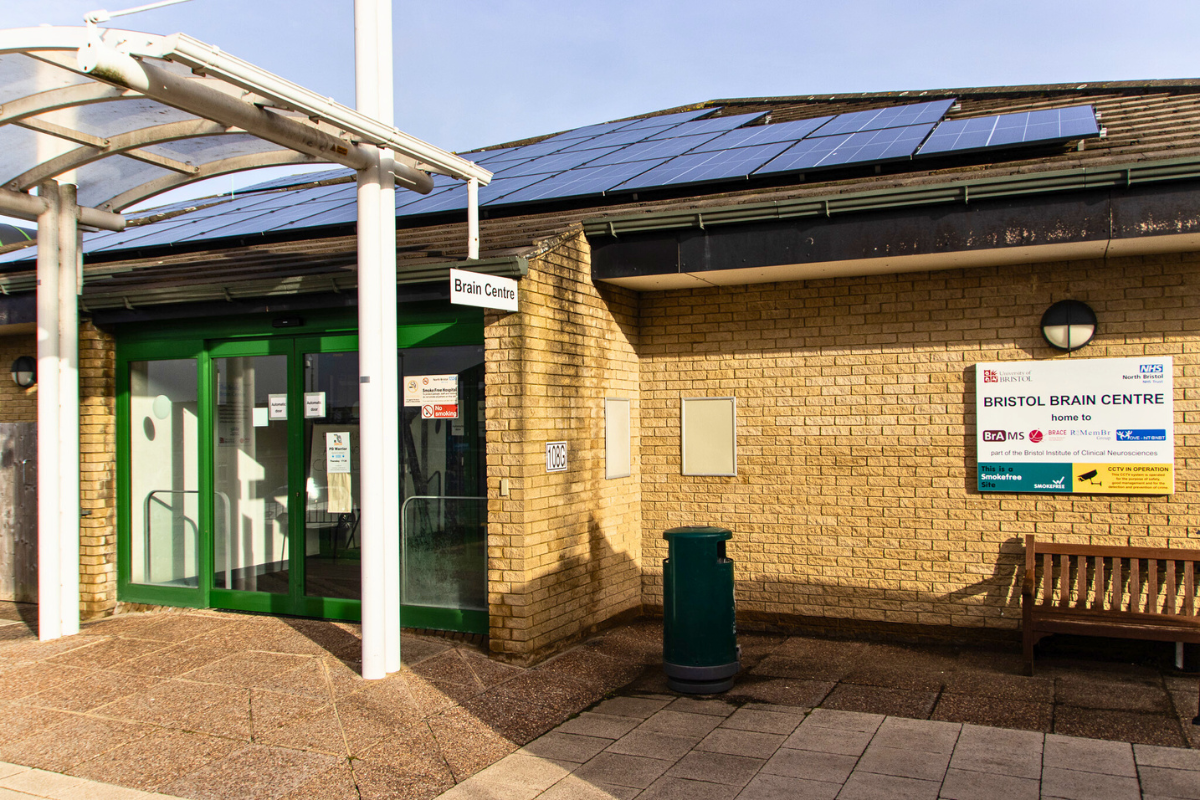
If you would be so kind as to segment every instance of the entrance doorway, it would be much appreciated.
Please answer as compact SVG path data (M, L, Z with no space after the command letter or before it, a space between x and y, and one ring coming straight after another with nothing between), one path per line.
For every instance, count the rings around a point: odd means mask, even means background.
M357 336L351 334L206 340L193 345L200 351L185 358L144 357L164 354L162 344L123 347L119 365L120 567L119 590L122 600L354 620L361 617L359 440L359 422ZM483 347L471 344L403 348L398 352L400 379L440 387L436 413L419 392L400 395L409 403L400 408L401 531L401 613L404 626L486 632L486 477L484 453Z

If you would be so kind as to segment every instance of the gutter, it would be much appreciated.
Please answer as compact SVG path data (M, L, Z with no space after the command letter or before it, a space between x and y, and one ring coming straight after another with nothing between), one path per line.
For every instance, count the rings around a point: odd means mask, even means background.
M966 205L976 200L992 200L1032 195L1042 195L1092 189L1126 188L1139 184L1173 181L1200 180L1200 156L1106 167L1086 167L1067 170L951 182L938 185L843 193L758 203L751 203L608 217L593 217L583 221L584 233L589 237L616 237L627 234L677 230L805 218L830 217L837 214L954 204Z

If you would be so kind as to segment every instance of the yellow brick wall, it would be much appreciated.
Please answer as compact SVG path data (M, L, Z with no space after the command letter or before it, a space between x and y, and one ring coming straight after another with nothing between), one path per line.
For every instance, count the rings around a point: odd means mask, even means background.
M111 612L116 603L115 469L115 355L113 338L85 321L80 324L79 360L81 448L81 494L80 551L81 613L85 619ZM0 422L37 422L36 386L21 391L10 378L9 367L18 355L36 355L35 335L0 337L0 364L5 368L0 380Z
M491 617L490 646L496 655L523 662L538 659L621 613L641 610L639 467L635 456L630 478L606 480L604 457L604 397L630 397L633 435L637 435L638 396L637 333L637 296L630 292L594 286L590 279L590 253L581 233L574 232L530 262L529 275L520 281L520 313L489 315L486 322L487 426L489 513L489 601ZM568 441L568 472L546 473L545 442ZM501 479L509 480L510 496L500 497Z
M0 422L36 422L37 416L36 384L26 389L17 386L11 376L11 365L20 356L37 357L36 335L32 333L14 335L0 336Z
M1200 547L1200 414L1200 253L1139 258L877 276L642 294L640 330L645 603L661 607L662 530L681 524L713 522L734 529L729 555L735 559L739 620L815 618L1006 629L1018 627L1022 537L1029 532L1058 541ZM1173 355L1175 367L1176 493L1170 497L1074 496L987 493L975 490L974 362L1060 357L1039 336L1039 318L1052 301L1077 298L1091 304L1100 319L1096 340L1071 358ZM738 477L685 477L680 474L680 397L737 396Z
M96 328L89 321L80 324L79 360L80 386L81 509L85 515L81 517L81 613L85 619L110 613L116 607L116 496L115 344L112 336Z

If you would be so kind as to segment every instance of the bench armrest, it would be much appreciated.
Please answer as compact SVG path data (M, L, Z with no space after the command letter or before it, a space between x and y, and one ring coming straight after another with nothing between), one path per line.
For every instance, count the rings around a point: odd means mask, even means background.
M1026 603L1032 603L1036 592L1035 585L1035 576L1033 572L1027 569L1022 582L1021 592L1023 605Z

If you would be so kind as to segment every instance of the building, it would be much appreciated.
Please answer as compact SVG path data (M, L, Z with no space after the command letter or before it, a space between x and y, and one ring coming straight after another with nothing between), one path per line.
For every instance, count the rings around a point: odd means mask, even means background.
M1194 362L1200 352L1198 82L1161 81L713 101L463 154L496 175L480 193L482 257L466 263L466 191L437 180L430 196L398 200L399 314L405 625L487 633L495 656L533 662L595 628L660 608L664 529L706 523L732 528L740 626L858 634L1015 640L1024 534L1102 543L1183 546L1200 519L1191 465ZM240 194L162 208L122 232L88 236L81 303L83 499L81 578L85 612L101 616L121 603L204 606L341 618L357 616L357 338L353 176L342 170L267 183ZM981 491L977 453L976 363L1170 356L1173 361L1173 490L1154 493ZM19 245L0 256L1 351L28 351L32 256ZM519 279L519 312L449 304L451 267ZM1086 347L1065 353L1042 338L1042 314L1068 298L1095 310L1095 336ZM31 391L6 388L1 421L27 418ZM547 460L556 442L566 442L565 470Z

